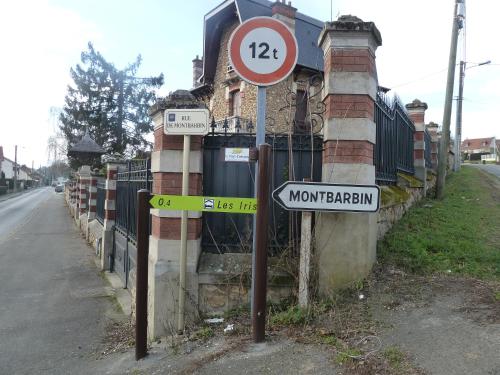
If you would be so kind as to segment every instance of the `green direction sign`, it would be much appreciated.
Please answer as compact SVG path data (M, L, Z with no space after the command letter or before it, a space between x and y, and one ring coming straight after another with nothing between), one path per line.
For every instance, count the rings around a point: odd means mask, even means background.
M166 210L182 210L193 211L216 212L237 213L252 214L256 213L257 204L255 198L242 198L220 197L186 196L168 195L153 195L150 201L150 203L153 208Z

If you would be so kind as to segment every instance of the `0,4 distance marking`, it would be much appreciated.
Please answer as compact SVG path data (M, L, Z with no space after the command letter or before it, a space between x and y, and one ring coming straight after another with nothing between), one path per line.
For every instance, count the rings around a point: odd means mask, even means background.
M158 209L182 211L224 212L231 213L241 213L252 214L256 212L257 206L255 198L243 198L221 197L186 196L166 195L153 195L150 201L151 207Z

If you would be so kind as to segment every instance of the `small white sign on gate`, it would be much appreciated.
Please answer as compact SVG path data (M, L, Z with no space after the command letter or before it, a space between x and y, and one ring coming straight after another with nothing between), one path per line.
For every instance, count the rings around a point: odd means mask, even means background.
M249 162L250 158L249 153L250 155L250 149L248 148L225 148L224 151L224 161L229 162Z

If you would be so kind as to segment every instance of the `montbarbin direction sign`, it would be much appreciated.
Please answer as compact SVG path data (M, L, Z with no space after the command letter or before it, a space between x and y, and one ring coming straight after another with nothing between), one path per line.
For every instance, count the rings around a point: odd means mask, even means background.
M257 207L256 198L213 197L195 196L159 195L153 195L150 201L150 206L157 209L183 211L181 210L192 211L215 212L250 214L255 214Z
M310 182L296 182L288 181L282 185L273 192L273 199L283 207L288 210L313 211L329 211L352 212L377 212L379 208L380 190L378 186L374 185L360 185L334 184Z
M174 135L206 135L209 130L209 111L206 109L166 109L164 117L164 133Z

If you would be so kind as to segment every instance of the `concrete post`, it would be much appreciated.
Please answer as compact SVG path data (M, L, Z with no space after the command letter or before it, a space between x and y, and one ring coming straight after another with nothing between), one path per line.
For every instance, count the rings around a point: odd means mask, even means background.
M179 279L179 268L181 212L152 209L152 234L149 241L148 288L148 336L150 340L163 335L175 333L178 309ZM158 103L149 110L154 122L154 146L152 154L151 170L153 174L153 194L170 194L181 195L182 177L183 136L164 135L163 124L164 109L169 108L191 108L200 106L188 92L178 90L164 101ZM188 212L186 291L185 311L186 315L186 324L192 322L198 311L198 284L197 267L201 249L201 212ZM202 136L191 136L191 146L189 172L189 195L202 195Z
M105 187L105 195L103 232L102 241L101 264L101 270L110 270L110 258L113 248L113 233L116 217L116 184L118 169L118 165L113 163L108 163L107 167Z
M381 44L381 36L373 22L364 22L355 16L342 16L336 21L326 24L319 38L319 45L324 51L324 61L325 85L323 100L326 106L326 117L324 129L324 144L322 181L334 183L360 184L375 185L375 168L373 162L373 155L376 138L376 127L374 121L374 108L378 86L375 58L375 51ZM315 241L317 258L319 291L321 295L329 295L334 288L341 287L364 277L369 273L376 258L377 215L364 213L321 213L318 218Z
M411 103L405 105L410 118L413 122L415 127L414 140L414 158L415 176L423 182L425 192L427 189L427 176L425 162L425 142L424 138L425 124L425 112L428 108L427 104L416 99Z
M438 156L438 150L439 140L438 129L439 125L433 122L430 123L426 125L426 127L431 137L431 151L432 169L437 172Z

